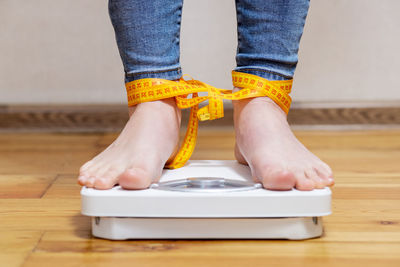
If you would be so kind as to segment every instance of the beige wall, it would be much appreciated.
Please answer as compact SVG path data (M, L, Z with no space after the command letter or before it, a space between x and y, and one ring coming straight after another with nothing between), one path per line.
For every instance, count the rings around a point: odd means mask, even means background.
M123 85L123 71L114 38L113 30L108 17L107 1L89 0L34 0L0 0L0 103L125 103L125 93ZM339 101L400 100L400 88L397 78L400 67L400 54L398 50L400 39L400 20L398 14L400 7L400 0L317 0L312 3L301 45L300 60L296 74L294 91L292 95L295 101ZM181 60L184 72L219 87L230 88L230 72L235 64L234 57L236 49L236 32L234 0L185 0L182 31Z

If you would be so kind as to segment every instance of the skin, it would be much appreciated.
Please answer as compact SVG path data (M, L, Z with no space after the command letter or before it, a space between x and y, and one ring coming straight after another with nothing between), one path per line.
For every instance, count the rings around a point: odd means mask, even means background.
M316 188L323 188L327 186L332 186L334 182L332 171L330 167L311 152L297 139L291 130L287 120L287 115L273 100L267 97L258 97L256 98L234 101L234 122L236 137L235 156L240 163L249 165L252 173L253 179L262 183L264 188L274 190L289 190L293 188L306 191Z
M103 189L108 189L113 187L117 183L126 189L144 189L150 186L151 183L158 180L165 164L169 159L172 159L177 151L179 139L179 132L181 117L180 109L177 107L173 98L158 101L141 103L130 109L130 118L122 131L116 140L102 152L91 160L85 163L80 169L80 173L78 179L79 184L90 188Z
M315 188L323 188L334 184L332 169L300 143L290 129L285 112L268 97L257 97L257 98L234 101L234 123L236 135L235 155L238 162L249 165L254 181L261 182L266 189L277 190L290 190L294 188L301 190L311 190ZM99 189L108 189L117 184L121 185L124 189L145 189L160 178L164 165L173 158L178 148L181 113L174 100L171 98L157 101L142 103L129 109L130 119L116 140L102 152L80 168L78 183L83 186Z

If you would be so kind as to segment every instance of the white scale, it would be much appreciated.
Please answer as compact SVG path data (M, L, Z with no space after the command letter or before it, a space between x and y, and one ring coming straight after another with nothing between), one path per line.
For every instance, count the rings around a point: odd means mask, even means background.
M184 167L173 170L164 170L159 182L144 190L124 190L119 186L106 190L99 190L83 187L81 191L82 201L82 214L92 217L92 234L97 237L114 240L137 239L287 239L298 240L321 236L323 232L322 217L331 214L331 192L329 188L317 189L310 191L300 191L293 189L289 191L274 191L263 189L261 185L252 181L249 167L239 164L235 161L191 160Z

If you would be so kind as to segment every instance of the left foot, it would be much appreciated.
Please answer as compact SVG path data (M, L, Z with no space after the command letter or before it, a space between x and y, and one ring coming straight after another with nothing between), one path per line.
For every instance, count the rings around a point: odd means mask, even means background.
M267 97L257 97L255 98L233 101L234 113L234 121L236 136L235 156L239 163L250 165L253 178L256 182L261 182L264 188L274 190L290 190L293 188L300 190L312 190L316 188L320 189L334 184L332 172L331 168L305 147L293 134L287 121L286 113L271 99Z

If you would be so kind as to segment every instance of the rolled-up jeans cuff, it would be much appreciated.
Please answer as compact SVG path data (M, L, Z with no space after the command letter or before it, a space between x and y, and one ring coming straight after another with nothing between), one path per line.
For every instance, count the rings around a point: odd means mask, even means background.
M125 73L125 83L127 83L136 80L147 78L156 78L170 80L176 80L180 78L181 78L182 74L181 67L177 67L175 68L163 70L156 70L144 71L132 73Z
M244 67L238 67L234 69L234 71L251 74L254 75L273 81L274 80L290 80L294 77L284 75L270 70L258 68Z

